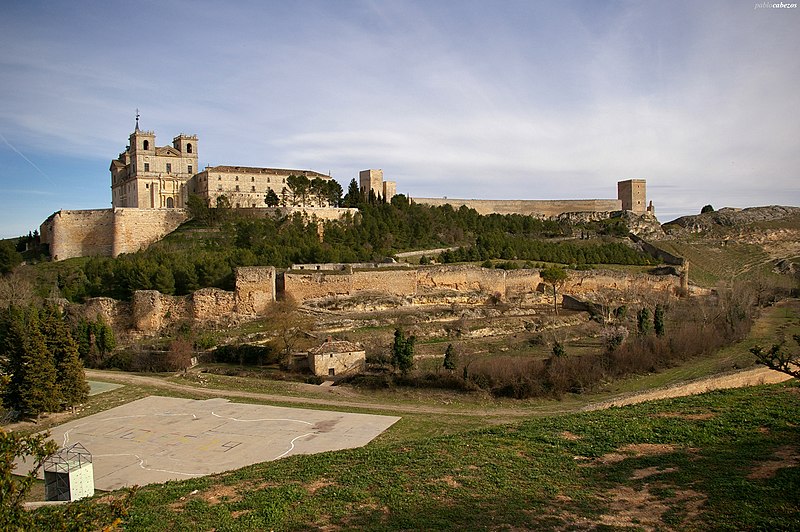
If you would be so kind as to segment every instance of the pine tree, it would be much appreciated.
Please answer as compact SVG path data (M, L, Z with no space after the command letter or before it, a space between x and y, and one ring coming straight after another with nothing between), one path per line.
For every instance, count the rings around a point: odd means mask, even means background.
M20 310L13 313L4 348L10 364L11 375L4 397L4 406L16 409L29 416L35 416L43 412L51 412L59 409L61 402L60 394L56 385L56 369L42 333L37 310L31 308L24 310Z
M89 387L79 353L78 344L72 336L58 309L54 308L47 308L42 315L42 329L48 349L51 354L56 370L56 390L64 406L71 407L84 403L88 399Z

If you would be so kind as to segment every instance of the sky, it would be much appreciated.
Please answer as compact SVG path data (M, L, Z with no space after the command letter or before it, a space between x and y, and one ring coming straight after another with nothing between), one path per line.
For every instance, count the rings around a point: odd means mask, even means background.
M169 145L178 133L198 134L199 165L232 165L306 169L329 173L345 187L362 169L381 168L401 193L414 197L509 199L571 199L616 198L616 181L643 177L661 222L697 212L704 206L800 205L800 7L775 7L751 0L703 1L368 0L218 1L206 0L8 1L0 3L0 238L28 234L56 210L108 208L111 200L109 162L125 149L139 109L141 129L155 130L157 146Z

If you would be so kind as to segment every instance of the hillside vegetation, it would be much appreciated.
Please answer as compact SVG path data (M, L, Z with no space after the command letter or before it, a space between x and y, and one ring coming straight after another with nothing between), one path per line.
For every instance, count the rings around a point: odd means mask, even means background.
M317 222L305 220L299 215L281 218L248 216L232 210L212 216L213 225L191 221L145 251L112 259L102 257L69 261L42 270L51 272L40 282L50 290L56 285L61 295L71 301L82 301L87 297L108 296L127 301L135 290L154 289L166 294L184 295L202 287L233 288L233 269L239 266L267 265L282 268L298 263L355 262L382 261L401 251L458 246L460 250L443 254L441 261L471 261L497 259L558 262L566 264L650 264L651 258L626 244L626 240L612 235L621 233L618 224L611 222L576 225L519 215L479 215L472 209L409 204L401 195L388 204L362 204L357 215L341 221ZM573 233L580 235L586 230L603 237L591 240L574 239Z

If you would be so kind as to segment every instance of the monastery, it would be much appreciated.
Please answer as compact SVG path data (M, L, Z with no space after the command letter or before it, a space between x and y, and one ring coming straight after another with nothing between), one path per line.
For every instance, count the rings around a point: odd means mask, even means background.
M299 212L322 219L337 219L354 209L343 209L323 201L314 205L299 205L287 197L287 179L291 176L304 176L311 180L332 181L331 176L310 170L225 166L198 168L198 136L181 133L174 137L171 146L157 146L155 132L140 130L138 113L135 130L130 134L128 146L110 164L112 209L60 210L48 217L40 227L41 240L48 245L53 261L84 256L114 256L143 249L171 232L188 219L186 208L190 195L198 195L214 208L223 195L232 209L270 209L265 198L270 191L277 195L284 213ZM630 179L618 182L617 199L563 200L496 200L433 198L411 198L416 203L436 206L449 204L455 208L463 206L475 209L479 214L518 214L553 217L566 213L585 212L599 213L626 210L636 213L653 213L652 202L646 206L646 180ZM360 171L358 181L362 192L388 200L396 195L396 182L384 181L382 169L371 169Z

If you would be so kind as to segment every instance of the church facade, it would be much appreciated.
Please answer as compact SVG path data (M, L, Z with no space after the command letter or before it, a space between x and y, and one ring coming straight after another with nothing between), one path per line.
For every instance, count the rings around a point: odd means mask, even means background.
M118 208L161 209L186 208L189 194L195 194L205 199L211 207L216 206L219 196L225 196L232 208L259 208L268 207L264 200L270 189L281 199L283 205L295 203L287 199L287 179L292 175L331 181L331 176L308 170L248 167L227 165L208 167L200 171L198 167L198 135L180 134L174 138L171 146L157 146L155 132L140 130L137 119L136 129L129 137L129 144L110 165L112 198L112 207ZM316 201L316 207L327 207L329 202Z

